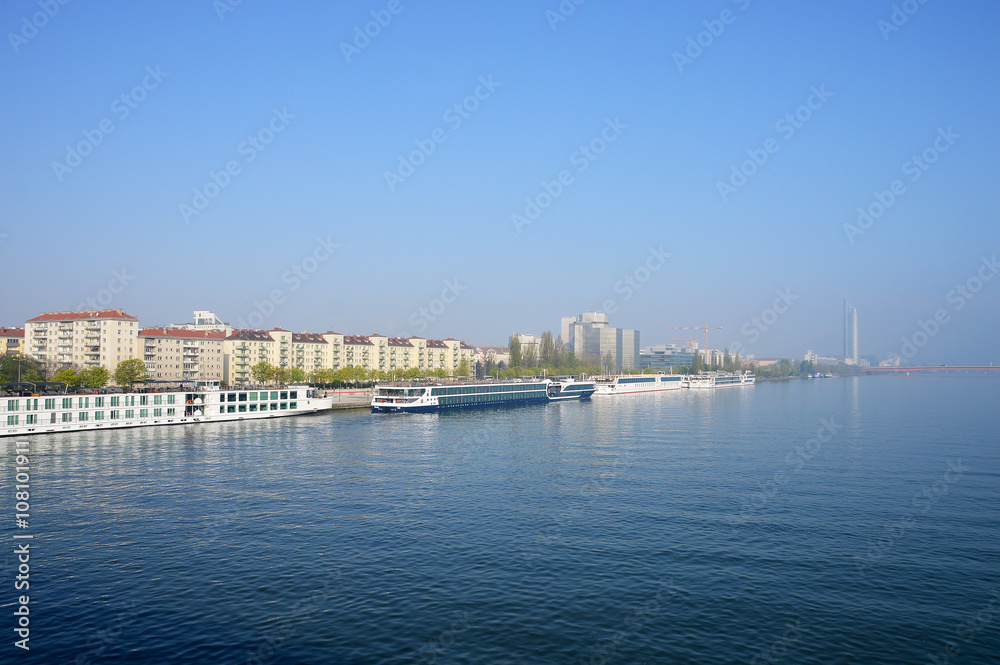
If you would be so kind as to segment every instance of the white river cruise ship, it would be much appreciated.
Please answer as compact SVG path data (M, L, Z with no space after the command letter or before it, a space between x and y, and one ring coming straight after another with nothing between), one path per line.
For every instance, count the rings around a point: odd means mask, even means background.
M684 387L685 376L679 374L673 375L659 373L655 375L625 375L599 378L595 381L596 387L595 396L612 396L616 395L676 390Z
M719 372L708 372L685 377L686 387L693 389L711 389L738 386L746 386L755 384L755 375L749 371L741 373Z
M333 399L306 385L292 385L278 388L238 389L206 388L164 391L117 392L94 390L84 392L59 394L8 390L0 396L0 436L18 436L35 434L162 425L274 418L312 413L331 408Z

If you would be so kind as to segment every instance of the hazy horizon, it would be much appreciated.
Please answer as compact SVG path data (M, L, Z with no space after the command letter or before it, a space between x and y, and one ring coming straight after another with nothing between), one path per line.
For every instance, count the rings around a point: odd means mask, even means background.
M0 66L5 88L0 259L17 280L0 302L0 326L19 326L39 313L87 307L122 308L146 327L189 321L193 310L212 310L228 323L300 331L458 338L477 345L503 345L513 332L559 332L559 318L594 309L609 312L612 326L639 329L643 348L689 335L666 327L711 325L710 346L770 357L842 354L844 296L858 309L860 355L900 354L910 339L915 364L1000 362L1000 286L996 127L999 8L983 3L849 3L787 7L742 0L687 6L558 2L434 6L397 0L331 6L314 2L279 7L254 2L50 4L11 2L0 8L5 44Z

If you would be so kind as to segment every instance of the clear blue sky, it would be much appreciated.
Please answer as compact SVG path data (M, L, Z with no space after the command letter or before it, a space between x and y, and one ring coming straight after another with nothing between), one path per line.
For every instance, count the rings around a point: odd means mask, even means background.
M926 2L886 39L877 22L891 20L892 2L853 1L798 4L719 0L706 3L584 1L565 21L552 22L560 2L436 3L401 0L399 13L348 60L342 47L391 3L275 3L247 0L223 14L212 1L68 3L36 30L23 24L42 10L37 1L10 0L0 8L2 105L0 257L8 280L0 306L0 325L17 325L43 311L73 309L90 298L136 315L144 325L187 321L193 309L211 309L235 324L278 289L280 298L262 328L458 337L476 344L503 344L512 331L558 330L559 318L614 301L613 325L640 329L643 346L685 335L662 329L709 322L725 329L712 337L713 346L737 341L760 356L840 353L843 294L858 308L862 354L892 354L941 308L948 316L913 361L1000 362L1000 279L987 281L972 299L948 294L1000 250L997 123L1000 8L989 2ZM906 189L852 244L843 229L897 179ZM565 170L572 180L536 220L517 231L511 219ZM770 140L776 152L724 201L717 184ZM958 135L915 182L904 164L949 128ZM392 188L385 174L438 130L435 151ZM238 171L198 215L181 212L231 160ZM619 282L661 247L672 256L631 294ZM813 86L831 92L793 132L775 123L809 101ZM66 170L67 148L97 135L102 122L113 127L78 165ZM591 162L576 151L601 135L608 120L620 122L605 150ZM679 71L675 57L707 27L720 31ZM766 314L780 288L799 298L775 319ZM448 110L478 92L481 78L492 83L461 117ZM443 308L437 303L447 280L457 280L461 293ZM319 237L340 245L327 260L313 262ZM264 130L262 151L245 141ZM419 314L421 306L440 313L433 322ZM305 262L307 281L288 272ZM748 335L763 313L771 324Z

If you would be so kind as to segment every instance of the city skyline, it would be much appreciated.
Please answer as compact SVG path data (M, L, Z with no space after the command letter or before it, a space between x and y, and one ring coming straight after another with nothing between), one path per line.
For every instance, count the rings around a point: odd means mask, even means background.
M910 354L911 362L992 362L1000 359L997 229L995 106L1000 59L992 45L1000 8L964 1L942 8L929 3L891 30L892 5L841 4L807 11L742 1L703 6L581 4L564 16L556 3L445 7L369 2L354 6L183 5L79 7L69 3L35 26L38 3L4 5L0 14L8 41L0 69L10 99L1 186L0 260L30 283L3 296L0 323L14 326L39 312L97 306L124 309L153 325L182 319L203 303L233 323L305 330L328 328L503 343L512 330L555 330L560 313L601 309L652 345L669 342L666 327L712 323L712 347L741 345L745 354L800 356L808 348L839 355L842 293L864 314L864 352L881 357Z

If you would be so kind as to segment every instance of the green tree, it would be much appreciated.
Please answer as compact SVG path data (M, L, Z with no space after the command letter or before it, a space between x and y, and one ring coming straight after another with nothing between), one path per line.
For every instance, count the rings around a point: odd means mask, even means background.
M466 358L462 358L460 361L456 370L456 375L463 377L470 377L470 368L468 360Z
M19 355L0 355L0 382L39 382L45 380L45 371L41 362L34 358L18 354Z
M513 368L522 366L522 355L520 342L518 337L518 333L515 333L511 338L509 342L510 358L509 366Z
M96 366L88 369L81 370L77 376L78 381L80 385L86 388L102 388L110 381L110 372L104 367L100 366Z
M273 381L279 385L286 385L288 382L290 372L288 368L282 367L271 367L268 376L269 380Z
M539 361L541 366L545 367L554 368L558 366L559 362L555 348L555 344L551 330L543 332L539 346Z
M148 382L150 378L144 362L139 359L128 359L119 363L114 373L114 382L119 386L127 388L131 388L134 384Z
M522 350L522 366L526 368L535 368L538 364L538 358L535 346L529 346Z
M305 374L304 370L298 367L294 367L289 369L288 374L289 374L288 379L290 383L302 383L305 379Z
M53 379L55 381L67 383L71 388L76 388L80 382L80 378L78 372L71 368L63 368L57 371Z
M265 384L271 377L272 367L266 360L262 360L250 367L250 372L253 379L256 384Z
M703 371L704 367L700 353L696 351L693 356L691 368L691 373L695 374L699 373Z

